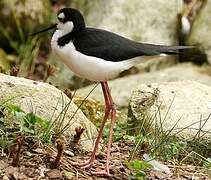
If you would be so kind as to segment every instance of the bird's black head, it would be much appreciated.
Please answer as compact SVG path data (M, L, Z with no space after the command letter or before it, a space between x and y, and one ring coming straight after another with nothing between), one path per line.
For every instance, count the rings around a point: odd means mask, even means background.
M82 15L78 10L71 8L62 8L64 9L60 9L57 14L58 22L57 24L52 25L52 26L40 31L34 33L31 35L35 35L49 30L52 29L56 28L60 30L65 34L71 33L72 34L76 33L84 29L85 29L85 23L84 19Z
M70 8L64 8L60 10L59 10L57 15L58 21L57 28L66 33L67 32L78 32L84 29L85 29L85 23L84 19L82 15L78 10Z

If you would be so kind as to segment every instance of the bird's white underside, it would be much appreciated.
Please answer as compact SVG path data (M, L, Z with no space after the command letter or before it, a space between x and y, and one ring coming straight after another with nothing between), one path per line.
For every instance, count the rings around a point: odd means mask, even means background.
M105 81L115 77L116 76L121 72L127 69L128 69L134 65L142 62L140 59L128 60L117 62L107 61L96 57L90 56L83 54L76 50L72 42L70 42L67 44L63 46L58 46L57 41L59 38L68 33L67 30L68 29L72 31L73 27L72 21L68 23L70 24L65 26L61 24L57 26L58 28L53 35L51 42L52 51L63 61L63 63L67 65L70 69L72 71L77 75L83 78L85 78L92 81Z

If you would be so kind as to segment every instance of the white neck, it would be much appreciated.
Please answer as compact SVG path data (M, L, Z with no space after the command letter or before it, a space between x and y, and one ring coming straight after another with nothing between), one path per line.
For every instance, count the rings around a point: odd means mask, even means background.
M59 22L57 25L57 29L62 31L63 35L67 34L73 31L74 26L72 21L70 21L63 23Z
M58 29L54 32L54 33L52 37L51 42L53 44L57 44L58 39L65 35L66 34L68 33L65 33L62 31Z
M51 42L52 40L52 42L56 41L57 42L59 38L73 31L74 26L72 21L69 21L65 23L60 23L60 21L57 25L57 29L53 35Z

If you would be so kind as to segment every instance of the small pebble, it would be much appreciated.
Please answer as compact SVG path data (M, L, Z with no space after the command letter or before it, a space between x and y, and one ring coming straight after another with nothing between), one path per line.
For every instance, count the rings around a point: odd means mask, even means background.
M72 157L74 156L74 153L68 150L65 150L64 153L66 155Z

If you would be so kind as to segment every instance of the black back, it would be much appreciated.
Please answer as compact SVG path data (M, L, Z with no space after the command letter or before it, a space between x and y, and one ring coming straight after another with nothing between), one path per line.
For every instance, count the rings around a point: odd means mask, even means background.
M74 44L77 50L84 54L91 56L93 56L104 59L104 60L113 61L120 61L132 58L137 56L144 55L148 53L152 54L152 53L149 48L148 52L140 52L140 50L136 42L130 40L113 33L104 30L91 28L86 28L85 30L76 35L73 41Z
M135 42L123 37L113 33L104 30L92 28L86 28L82 31L78 32L74 34L70 33L60 38L58 42L58 45L62 46L66 44L71 41L73 41L73 43L76 48L76 50L86 55L92 56L104 59L104 60L113 61L120 61L143 55L155 55L160 53L158 52L157 52L150 48L144 47L147 45L140 46L140 43Z

